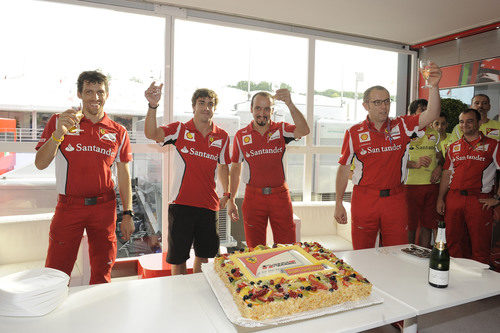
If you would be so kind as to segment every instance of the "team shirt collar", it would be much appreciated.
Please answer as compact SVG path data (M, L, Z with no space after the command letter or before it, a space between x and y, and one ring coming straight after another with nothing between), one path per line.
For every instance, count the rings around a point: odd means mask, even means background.
M265 132L264 132L263 136L265 136L267 132L268 133L274 130L277 124L277 123L271 120L270 123L268 130ZM245 128L250 132L255 132L259 134L260 136L260 132L259 132L253 127L254 121L253 119L248 126Z
M194 123L194 118L192 118L192 119L185 123L187 129L191 132L197 132L201 134L196 128L195 124ZM207 134L214 134L218 132L219 132L219 128L217 127L213 121L212 122L212 126L211 131Z
M464 135L462 135L462 141L468 145L475 148L481 142L485 140L485 137L483 133L481 132L479 132L479 137L471 142L467 141Z
M112 120L108 117L106 113L104 111L103 115L104 114L102 118L97 122L96 123L92 123L88 118L84 116L81 120L80 123L87 123L92 126L94 125L98 125L111 126L112 122Z
M365 125L369 130L379 132L390 132L390 126L391 118L390 120L389 116L383 124L380 131L376 129L373 122L370 120L368 116L367 116L365 121L364 122Z

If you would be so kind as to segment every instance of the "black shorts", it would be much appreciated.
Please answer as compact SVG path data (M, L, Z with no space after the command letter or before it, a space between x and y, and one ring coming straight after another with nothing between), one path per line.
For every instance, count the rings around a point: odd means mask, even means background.
M166 261L171 264L181 264L191 257L189 253L192 245L196 256L202 258L213 258L219 252L219 237L217 232L218 216L218 212L203 208L174 204L170 204L168 210L168 248Z

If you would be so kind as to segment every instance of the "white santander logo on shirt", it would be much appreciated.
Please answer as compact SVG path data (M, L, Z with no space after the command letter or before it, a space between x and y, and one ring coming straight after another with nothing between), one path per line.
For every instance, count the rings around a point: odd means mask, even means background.
M278 154L283 152L283 147L274 147L276 148L269 149L265 149L265 148L258 150L249 150L245 155L247 158L250 157L262 155L267 154Z
M214 155L204 152L197 151L195 148L192 148L188 149L184 146L180 151L185 154L188 154L194 156L205 158L217 161L218 160L218 156L216 155Z
M109 156L114 156L115 154L112 150L111 148L107 149L101 148L97 146L93 145L89 145L87 146L83 145L80 143L79 142L76 146L76 151L93 152L95 152Z
M70 144L68 144L68 146L64 149L69 152L74 151L74 147Z
M400 144L398 145L389 146L383 147L367 147L367 153L375 153L388 152L400 150L402 147L402 145Z

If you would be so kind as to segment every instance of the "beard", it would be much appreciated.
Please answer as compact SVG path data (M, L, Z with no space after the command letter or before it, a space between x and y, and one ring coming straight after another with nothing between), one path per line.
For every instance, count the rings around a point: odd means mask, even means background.
M257 125L261 126L265 126L268 122L268 117L259 117L254 121L258 124Z

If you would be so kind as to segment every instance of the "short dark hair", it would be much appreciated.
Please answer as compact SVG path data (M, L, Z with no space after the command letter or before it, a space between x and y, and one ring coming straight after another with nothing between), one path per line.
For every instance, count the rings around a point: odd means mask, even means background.
M385 91L390 95L389 91L384 87L379 85L375 85L377 86L373 86L365 90L363 97L363 103L368 103L369 101L370 93L374 90L381 90Z
M97 83L99 84L104 83L106 91L107 92L109 92L108 87L108 79L105 75L98 71L83 71L79 76L77 82L77 89L79 93L82 93L84 82L93 83Z
M412 102L411 102L408 108L408 112L411 116L412 115L416 114L418 108L420 107L425 108L423 107L427 108L428 102L426 99L418 99Z
M483 97L487 99L488 103L489 104L490 104L490 100L489 96L488 96L484 94L476 94L476 96L475 94L471 100L471 104L473 104L474 98L479 97Z
M448 121L448 118L446 114L442 112L441 112L438 118L442 117L445 118L446 121Z
M481 114L477 110L470 108L469 108L465 110L460 113L463 114L474 113L478 122L481 120Z
M273 105L274 103L274 97L269 92L263 91L261 91L254 94L251 99L251 108L253 108L254 100L257 96L261 96L269 98L271 101Z
M205 88L202 88L198 89L193 93L191 101L192 101L193 108L196 104L198 98L202 98L206 97L213 98L214 100L214 108L216 108L218 103L218 97L216 93L212 90Z

